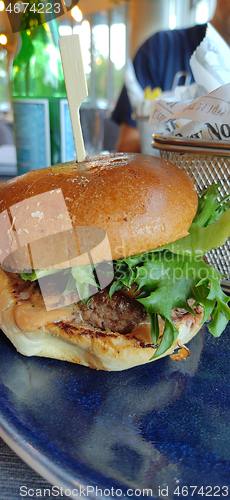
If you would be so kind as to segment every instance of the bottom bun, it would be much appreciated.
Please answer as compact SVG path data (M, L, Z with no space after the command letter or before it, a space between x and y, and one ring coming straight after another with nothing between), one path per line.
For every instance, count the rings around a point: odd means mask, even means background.
M109 330L103 330L79 320L80 311L77 304L73 304L49 311L45 308L40 291L35 285L23 280L19 277L5 272L0 267L0 327L18 351L22 354L28 356L38 356L68 361L100 370L119 371L150 362L157 349L151 344L150 325L146 321L141 323L129 333L123 334ZM200 329L204 313L198 308L195 316L191 313L183 311L183 314L175 314L174 323L179 332L176 340L169 350L162 355L155 359L172 354L178 347L182 347L193 338ZM179 359L186 356L187 349L181 349L182 354L176 354L174 359ZM163 322L160 322L161 334L163 330Z

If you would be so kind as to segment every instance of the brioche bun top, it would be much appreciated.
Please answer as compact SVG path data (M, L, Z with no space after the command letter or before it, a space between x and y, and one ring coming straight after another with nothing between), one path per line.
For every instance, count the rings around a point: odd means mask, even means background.
M108 155L102 155L81 163L69 162L44 169L31 171L3 184L0 190L0 200L3 254L8 265L19 271L32 267L41 269L49 267L66 267L88 263L84 259L74 263L75 254L71 252L72 241L65 243L67 259L63 255L61 235L74 234L76 239L82 227L86 229L81 234L81 246L77 243L78 255L87 252L87 244L92 248L96 245L99 250L96 257L99 262L104 260L104 246L109 244L112 260L148 251L185 237L197 210L198 198L192 182L184 172L176 166L162 159L146 155L117 153ZM89 227L100 228L102 232L91 231ZM92 232L94 236L89 244Z

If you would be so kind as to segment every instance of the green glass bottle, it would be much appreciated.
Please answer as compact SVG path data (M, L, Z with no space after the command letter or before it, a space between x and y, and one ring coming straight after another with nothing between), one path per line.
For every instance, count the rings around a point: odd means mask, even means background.
M9 110L10 109L10 105L9 84L8 78L7 59L7 52L0 44L0 113L3 112L3 113Z
M71 130L68 106L58 41L59 36L56 18L47 23L46 5L58 8L60 4L41 3L37 0L29 0L29 5L22 17L21 32L21 47L13 62L11 78L11 89L13 104L18 171L19 175L33 169L43 168L74 158L74 151L73 140L71 136ZM69 132L69 157L63 156L63 148L66 152L65 137L61 137L64 133L67 138ZM62 127L62 118L65 119L65 128Z

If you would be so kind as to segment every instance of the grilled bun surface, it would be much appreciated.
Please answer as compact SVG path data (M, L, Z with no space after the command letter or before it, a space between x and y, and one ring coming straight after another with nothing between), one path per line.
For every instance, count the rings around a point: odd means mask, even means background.
M1 212L9 210L19 238L20 248L15 251L13 246L5 266L19 271L27 269L32 264L29 264L27 244L31 245L35 269L58 267L61 262L63 268L75 265L84 265L84 261L74 260L76 254L65 255L61 253L60 232L66 237L69 219L74 230L91 226L102 229L104 233L103 237L98 236L102 242L97 257L99 262L103 255L103 238L107 234L112 260L141 253L158 247L186 236L189 228L197 210L198 198L192 182L185 173L176 166L158 158L145 155L120 153L96 157L92 160L77 164L73 162L29 172L4 184L0 190ZM63 217L63 209L57 196L56 207L52 193L56 190L61 190L68 212ZM87 242L80 253L84 255L84 248L97 246L97 241L89 242L86 237Z

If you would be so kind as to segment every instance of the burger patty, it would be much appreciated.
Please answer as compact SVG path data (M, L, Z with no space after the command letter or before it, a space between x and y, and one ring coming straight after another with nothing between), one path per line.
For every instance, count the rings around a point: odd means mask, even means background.
M69 306L73 311L74 315L74 323L84 323L103 330L107 330L124 334L128 333L141 322L148 319L148 316L143 305L142 305L133 298L128 296L122 291L115 292L110 298L109 293L109 287L108 287L92 296L87 305L80 301ZM12 291L14 295L18 300L18 303L26 305L27 302L33 305L43 302L38 282L32 282L23 280L20 276L8 273L12 283ZM57 306L55 303L55 291L50 288L49 292L54 301L53 306L54 310ZM63 294L61 301L63 298L63 308L65 308L65 298ZM48 283L47 288L51 287L51 283ZM60 304L59 309L60 312Z
M18 326L24 331L25 319L29 314L30 321L30 325L27 329L31 329L31 319L34 323L37 317L38 325L42 314L42 320L44 324L61 321L62 314L69 316L68 324L87 326L106 331L115 332L122 334L128 334L137 326L141 323L149 323L149 318L144 306L135 299L134 294L129 295L126 291L122 290L115 292L110 298L108 287L92 296L87 305L80 301L76 303L71 302L67 307L65 304L65 299L62 295L63 303L63 307L57 306L54 302L49 315L49 311L46 312L45 305L39 287L38 282L25 281L18 275L7 273L9 279L12 287L11 291L16 301L16 309L21 316L20 320L17 312L15 316ZM173 308L171 314L172 320L175 325L185 316L194 320L195 317L185 309L179 308ZM201 314L201 306L193 307L194 301L189 299L188 303L194 310L195 314ZM37 328L35 322L33 330ZM54 301L55 296L52 293Z
M141 322L145 320L148 316L143 305L136 300L127 296L121 291L115 292L110 298L109 293L109 287L108 287L94 295L90 300L87 306L83 303L79 302L79 307L83 320L95 327L105 330L110 330L113 332L123 333L124 334L129 332Z

